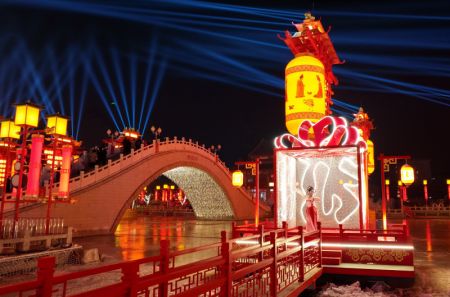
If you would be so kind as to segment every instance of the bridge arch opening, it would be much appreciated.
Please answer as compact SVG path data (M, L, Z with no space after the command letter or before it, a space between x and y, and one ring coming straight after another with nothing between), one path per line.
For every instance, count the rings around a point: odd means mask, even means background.
M160 180L169 180L181 190L184 196L188 201L196 219L232 219L235 215L231 203L225 192L222 188L212 176L203 170L192 166L177 166L169 169L165 169L161 172L150 177L135 191L133 195L127 203L126 209L132 204L141 193L143 188L151 185L155 185L155 181ZM125 213L123 212L118 218L119 221L114 225L114 232L119 222ZM150 199L155 200L154 194ZM161 200L162 196L156 198Z

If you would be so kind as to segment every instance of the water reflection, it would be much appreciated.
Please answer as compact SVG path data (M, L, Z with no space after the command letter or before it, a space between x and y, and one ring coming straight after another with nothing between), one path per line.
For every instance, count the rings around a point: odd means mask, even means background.
M102 246L106 249L105 253L115 254L119 251L121 260L131 260L156 255L159 253L159 245L161 240L166 239L170 241L171 250L182 250L220 241L220 233L222 230L231 231L231 221L207 221L197 220L190 218L176 217L140 216L138 217L127 217L122 219L114 235L114 247Z
M431 234L430 223L428 219L426 222L426 237L427 247L426 251L428 252L432 252L432 247Z
M133 217L126 217L121 221L114 235L79 238L75 240L86 248L98 248L102 254L107 256L107 262L136 259L159 254L159 245L161 239L168 239L172 250L181 250L221 241L220 234L221 230L231 231L231 221L203 221L190 218L186 219L182 217L153 217L149 216ZM416 219L406 221L415 249L416 285L421 288L430 288L434 291L449 291L450 267L448 259L450 258L450 220L438 219L422 220ZM400 221L388 223L402 223Z

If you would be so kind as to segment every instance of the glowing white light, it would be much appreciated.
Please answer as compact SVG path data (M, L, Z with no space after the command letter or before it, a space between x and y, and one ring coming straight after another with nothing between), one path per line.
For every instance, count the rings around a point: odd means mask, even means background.
M316 189L319 200L317 206L318 210L318 219L324 227L335 227L339 224L345 224L346 228L360 228L359 207L366 208L365 198L366 190L358 188L365 185L363 180L359 181L360 172L357 170L364 170L363 166L358 168L356 148L344 148L346 149L306 150L300 150L278 151L277 156L278 163L277 168L278 210L278 222L287 221L289 226L306 225L306 209L305 190L308 185L312 185ZM363 228L366 223L366 211L362 208L362 216ZM363 194L360 201L359 193Z
M241 240L236 240L235 243L241 245L257 245L261 244L257 241L255 240L247 240L243 239ZM320 239L316 239L305 243L303 247L306 248L313 246L318 246L320 241L318 240ZM298 242L292 242L292 241L287 243L287 246L300 246L300 243Z
M352 248L373 249L393 249L410 250L414 250L414 246L410 245L406 245L376 244L366 244L346 243L322 243L322 247L326 247L345 248Z

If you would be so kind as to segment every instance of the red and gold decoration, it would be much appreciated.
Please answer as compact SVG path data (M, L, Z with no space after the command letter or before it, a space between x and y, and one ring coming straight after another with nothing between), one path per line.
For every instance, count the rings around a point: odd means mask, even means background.
M361 248L359 249L344 249L342 255L342 259L343 263L356 263L386 265L402 265L413 266L413 251L409 250L401 249L388 249L390 248L382 249Z
M314 122L318 121L323 117L331 113L330 108L332 104L331 97L332 93L331 84L337 84L337 80L333 74L332 69L332 65L342 63L339 59L332 44L327 31L325 31L320 21L315 19L310 13L306 13L304 22L300 24L293 24L298 31L293 35L288 31L285 32L285 39L281 38L289 48L295 57L287 65L285 71L285 114L286 118L285 121L287 129L291 134L298 134L297 129L302 121L307 120Z
M289 134L283 134L275 139L275 148L295 148L318 147L330 147L346 145L357 145L364 149L367 147L366 143L359 133L357 128L349 125L345 119L341 117L326 116L316 123L306 120L301 123L298 129L298 135L296 136ZM312 134L308 133L312 130Z
M367 145L367 170L369 175L373 173L375 169L375 158L374 145L370 138L370 134L374 127L372 121L362 107L360 107L358 113L354 114L354 119L351 125L358 128L361 134L362 138L366 141Z

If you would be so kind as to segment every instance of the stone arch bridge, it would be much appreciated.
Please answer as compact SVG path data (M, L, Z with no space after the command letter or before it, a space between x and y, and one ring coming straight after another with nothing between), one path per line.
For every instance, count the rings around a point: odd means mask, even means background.
M150 145L144 146L128 155L122 156L116 161L109 160L107 166L97 167L92 171L81 175L70 180L70 197L76 201L75 204L53 203L51 213L52 217L60 217L64 218L66 225L73 226L78 234L99 233L109 233L114 232L123 214L141 189L163 174L175 182L186 194L190 201L197 218L206 219L252 219L254 212L254 203L249 195L241 189L232 186L230 171L218 157L203 146L184 138L180 140L175 137L172 141L168 138L163 141L155 141ZM47 204L38 203L22 207L20 211L20 217L44 217L47 209ZM268 207L261 206L260 214L269 211Z

